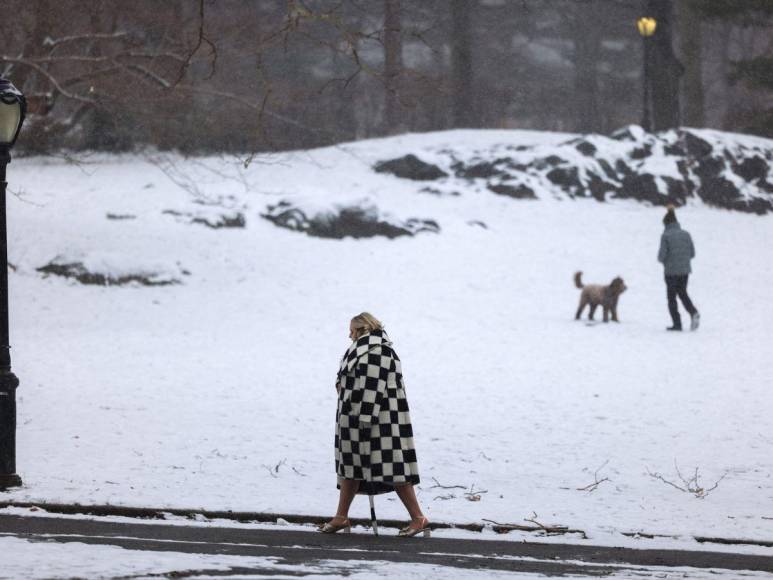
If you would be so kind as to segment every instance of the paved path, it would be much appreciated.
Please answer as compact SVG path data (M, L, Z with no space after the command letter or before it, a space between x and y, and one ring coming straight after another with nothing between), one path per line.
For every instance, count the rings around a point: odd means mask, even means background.
M326 535L314 532L277 529L250 529L171 525L160 523L118 523L108 521L0 515L0 534L27 538L119 546L127 549L195 553L274 557L281 564L317 566L323 560L413 562L449 567L497 570L550 575L579 574L590 576L607 576L626 569L643 578L658 574L651 567L691 567L700 569L747 570L773 573L773 556L731 554L714 552L617 548L570 544L553 544L469 539L423 538L404 539L395 537L394 530L387 530L388 535L376 537L369 533ZM241 568L229 572L211 571L210 575L269 573L268 569L262 570ZM326 563L324 573L336 574L340 572Z

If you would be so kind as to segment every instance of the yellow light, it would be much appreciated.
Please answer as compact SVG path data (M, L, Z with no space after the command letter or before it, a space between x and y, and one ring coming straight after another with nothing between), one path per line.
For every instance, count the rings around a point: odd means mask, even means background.
M642 17L637 20L637 27L640 34L645 37L649 37L654 34L657 26L657 22L654 18L648 17Z

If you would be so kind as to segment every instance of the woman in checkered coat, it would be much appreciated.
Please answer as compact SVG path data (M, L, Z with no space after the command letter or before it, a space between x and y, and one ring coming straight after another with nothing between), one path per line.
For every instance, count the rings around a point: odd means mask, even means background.
M422 532L428 533L429 522L422 512L412 487L420 482L411 423L399 358L380 322L368 313L363 313L350 320L350 337L353 341L342 358L336 381L338 400L335 440L335 461L340 497L336 516L321 528L324 532L333 533L351 528L347 512L356 493L372 495L395 491L411 516L411 523L400 532L400 536L412 536Z

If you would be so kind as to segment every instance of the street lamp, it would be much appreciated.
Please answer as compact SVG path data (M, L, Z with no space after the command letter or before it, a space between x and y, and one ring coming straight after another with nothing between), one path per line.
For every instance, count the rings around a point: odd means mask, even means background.
M643 113L642 126L645 131L651 132L650 107L650 73L649 69L650 65L650 37L654 35L657 27L657 22L655 18L649 17L642 17L637 20L637 28L643 40Z
M0 76L0 271L0 339L0 491L23 484L21 479L16 473L15 456L16 408L15 392L20 382L11 370L9 338L8 305L8 277L6 215L6 166L11 161L10 150L18 137L26 112L26 102L24 96L8 81Z

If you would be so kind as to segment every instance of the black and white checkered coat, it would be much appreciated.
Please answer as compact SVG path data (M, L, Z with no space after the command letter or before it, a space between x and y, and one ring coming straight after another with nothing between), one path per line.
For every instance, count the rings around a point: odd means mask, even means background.
M419 484L419 477L411 423L399 358L385 332L379 329L361 337L352 344L343 356L337 378L339 390L335 442L335 464L340 484L340 479L361 480L358 493L375 494L392 491L395 484Z

